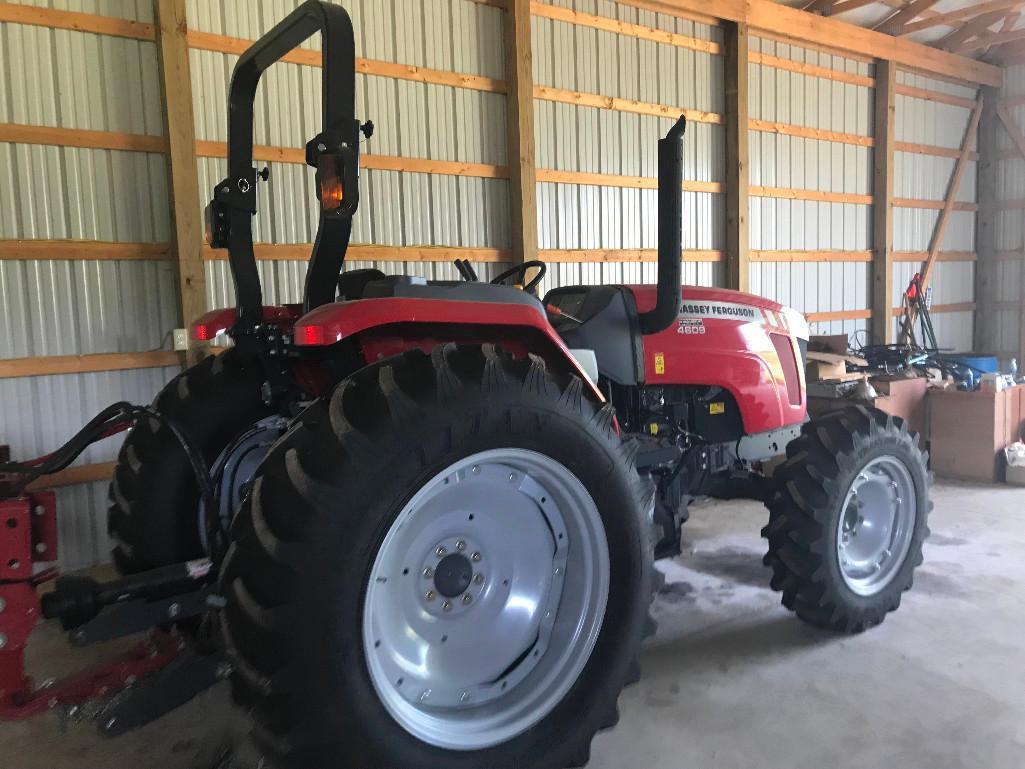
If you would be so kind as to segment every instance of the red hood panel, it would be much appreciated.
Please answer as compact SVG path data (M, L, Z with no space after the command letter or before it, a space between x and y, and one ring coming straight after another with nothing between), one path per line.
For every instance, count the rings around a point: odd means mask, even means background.
M748 305L762 309L779 312L783 309L783 305L763 297L728 289L683 285L682 290L683 302L723 302ZM657 289L655 285L646 284L626 286L634 295L638 311L644 312L653 308L656 302Z

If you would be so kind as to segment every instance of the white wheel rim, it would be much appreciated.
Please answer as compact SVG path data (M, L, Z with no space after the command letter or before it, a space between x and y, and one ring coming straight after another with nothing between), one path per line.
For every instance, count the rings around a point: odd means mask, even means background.
M386 534L370 571L363 613L363 641L368 670L378 696L392 717L408 732L431 745L454 750L475 750L506 742L537 724L555 708L579 677L597 641L607 604L610 566L607 539L598 509L585 487L569 469L542 453L509 448L480 452L453 464L422 486L401 511Z
M836 537L837 556L844 583L855 593L862 596L876 595L892 582L902 567L910 550L917 514L917 494L913 479L906 465L895 456L879 456L864 466L848 489L840 513Z

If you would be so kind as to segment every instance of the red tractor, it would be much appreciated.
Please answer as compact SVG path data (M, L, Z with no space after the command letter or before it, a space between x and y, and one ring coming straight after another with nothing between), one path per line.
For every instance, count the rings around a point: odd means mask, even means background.
M252 710L263 749L288 766L491 768L584 766L593 734L616 724L620 689L638 679L641 641L655 629L649 615L656 558L676 555L689 500L699 496L761 498L769 507L767 563L786 606L815 626L860 632L896 609L919 563L930 503L926 457L902 421L862 407L807 421L804 373L808 331L802 316L773 302L732 291L681 286L682 118L659 143L658 286L583 286L554 289L541 301L533 293L546 269L540 261L519 265L487 284L459 264L464 281L449 282L342 269L358 199L359 145L373 130L355 117L353 28L344 9L308 1L251 47L236 65L230 89L228 177L215 188L209 211L212 245L228 249L238 308L207 313L193 325L193 337L203 342L227 332L234 345L177 376L154 400L160 419L141 419L123 445L111 490L110 525L116 563L125 574L148 573L209 556L220 579L214 606L238 701ZM301 306L265 306L251 240L259 175L253 165L253 103L260 76L272 64L317 31L323 32L323 131L306 145L307 162L315 168L321 219ZM182 433L201 455L208 477L197 476L195 452L182 452ZM785 453L770 478L761 464Z

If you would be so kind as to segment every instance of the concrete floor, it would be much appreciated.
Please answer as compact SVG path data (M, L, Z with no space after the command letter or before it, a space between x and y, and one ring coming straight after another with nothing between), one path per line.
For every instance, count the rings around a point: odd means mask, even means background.
M670 582L653 607L661 628L644 656L644 679L622 695L620 726L595 739L591 769L679 769L684 766L705 769L851 769L899 765L904 769L1019 769L1025 765L1025 489L939 484L925 563L901 609L880 627L856 638L837 637L806 627L781 608L761 564L763 510L757 504L709 504L696 508L685 530L685 556L662 565ZM0 724L0 769L108 769L115 766L203 769L216 765L219 752L240 740L245 721L230 709L223 685L155 724L114 741L98 738L91 722L66 723L55 713L22 724ZM72 669L83 657L67 652L55 628L42 628L33 640L32 667L41 677Z

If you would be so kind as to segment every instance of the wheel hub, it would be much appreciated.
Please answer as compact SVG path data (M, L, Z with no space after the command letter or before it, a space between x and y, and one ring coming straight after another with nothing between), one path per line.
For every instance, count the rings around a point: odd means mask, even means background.
M502 742L543 718L571 686L588 658L601 625L608 592L608 547L597 509L587 491L569 470L540 453L517 449L502 449L477 454L453 465L423 486L405 506L383 541L371 571L364 611L364 644L372 680L383 703L401 725L417 737L438 746L467 750Z
M434 583L438 593L447 598L451 598L463 595L472 582L474 575L470 560L461 554L452 554L444 557L439 563L434 575Z
M917 495L910 472L900 460L892 456L880 456L866 465L852 483L844 500L837 535L837 552L841 573L847 586L860 595L875 595L888 585L900 570L909 551L915 523Z

